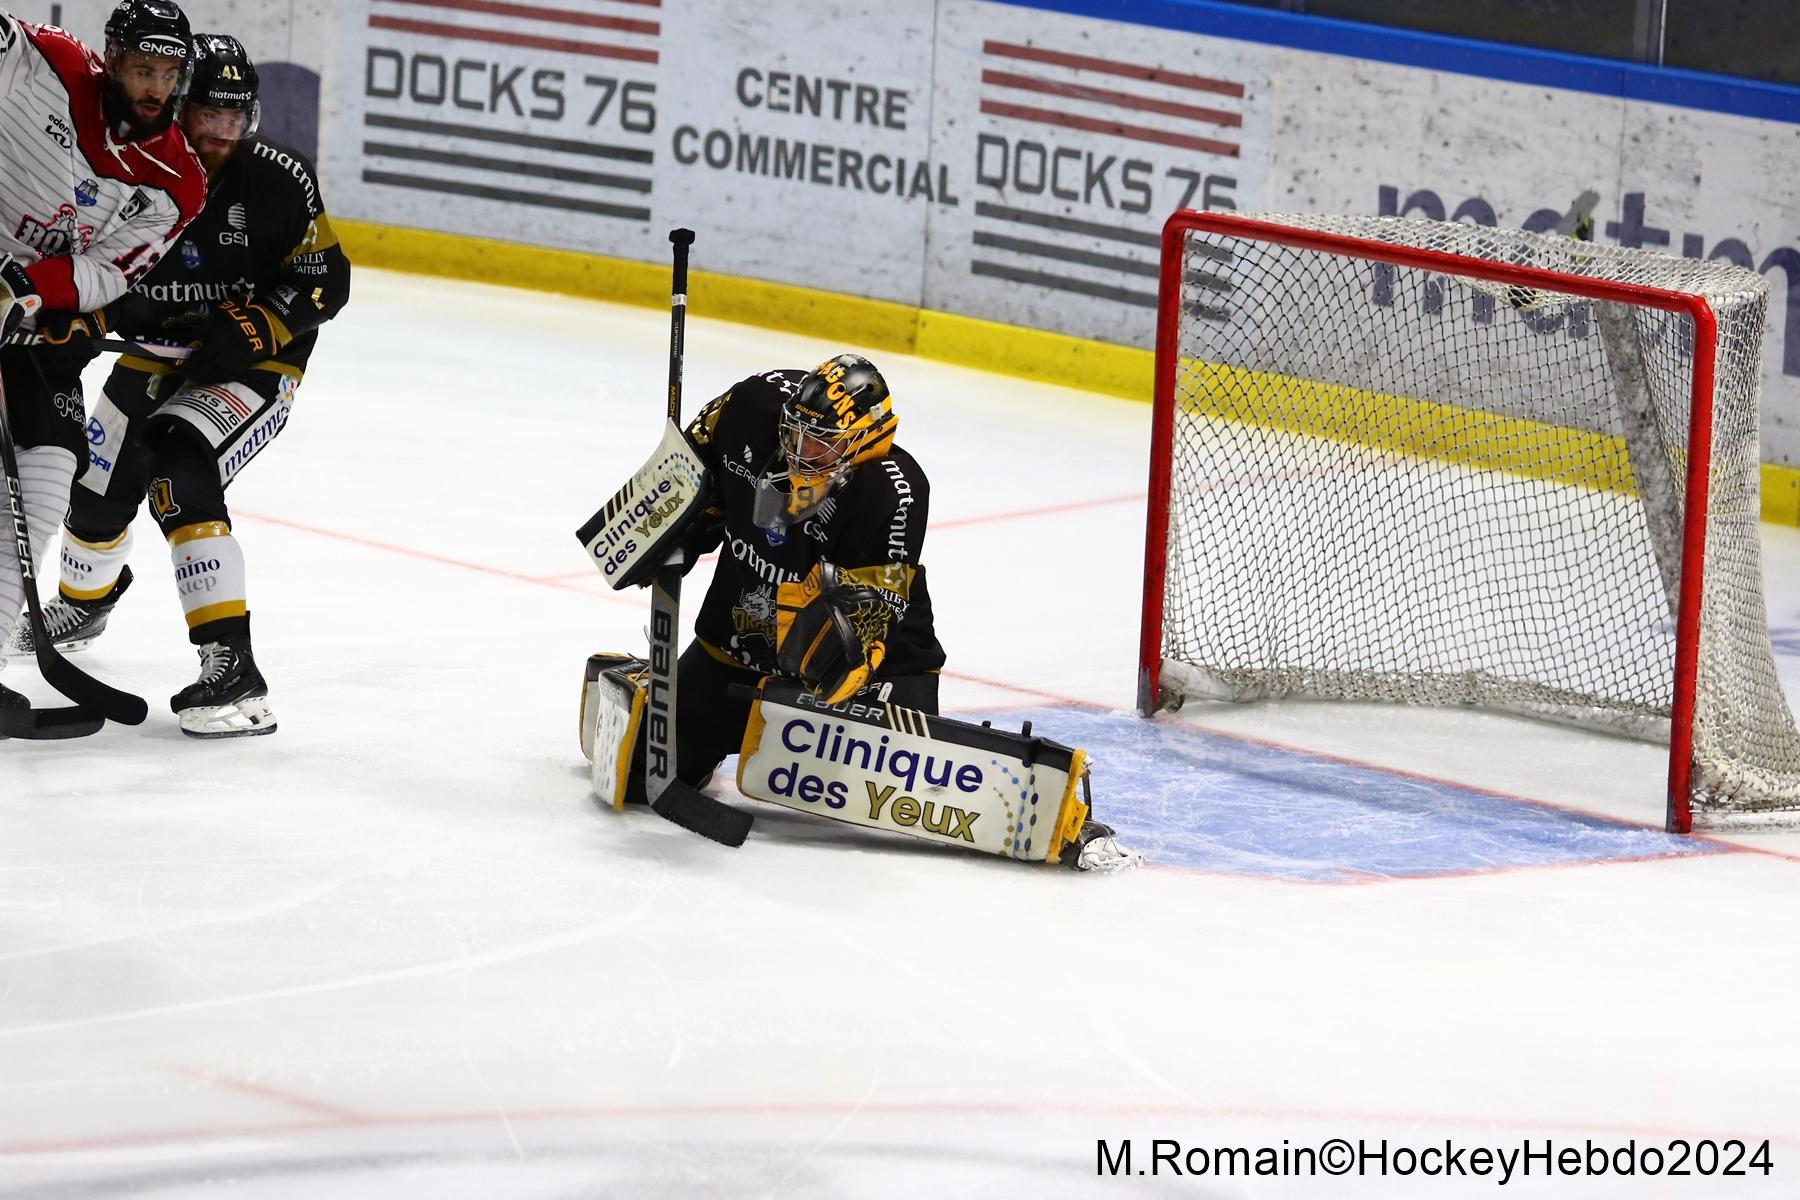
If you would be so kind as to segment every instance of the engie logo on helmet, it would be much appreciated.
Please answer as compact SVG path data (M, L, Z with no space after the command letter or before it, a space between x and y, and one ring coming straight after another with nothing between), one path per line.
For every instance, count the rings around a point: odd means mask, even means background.
M161 35L146 35L140 38L133 49L150 56L175 59L185 61L189 54L189 48L186 43L178 39Z

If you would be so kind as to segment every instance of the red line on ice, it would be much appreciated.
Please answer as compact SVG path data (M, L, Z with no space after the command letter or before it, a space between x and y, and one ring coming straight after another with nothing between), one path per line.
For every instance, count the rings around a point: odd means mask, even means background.
M361 1122L368 1119L367 1115L354 1109L313 1099L282 1089L209 1071L189 1068L179 1068L178 1073L212 1086L269 1100L321 1116L347 1122Z

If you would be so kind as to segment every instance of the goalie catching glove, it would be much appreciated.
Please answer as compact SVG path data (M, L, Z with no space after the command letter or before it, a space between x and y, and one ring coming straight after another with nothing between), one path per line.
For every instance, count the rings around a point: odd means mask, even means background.
M886 656L885 640L892 611L879 590L863 578L869 571L841 571L831 563L817 563L802 582L779 584L777 591L777 667L783 675L799 681L828 703L839 703L866 687ZM876 567L874 573L885 572L888 568Z

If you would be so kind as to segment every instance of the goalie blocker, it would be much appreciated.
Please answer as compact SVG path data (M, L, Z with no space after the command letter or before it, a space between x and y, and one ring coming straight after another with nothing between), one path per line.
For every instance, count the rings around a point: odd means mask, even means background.
M1083 867L1127 865L1137 857L1117 849L1105 827L1089 821L1089 764L1085 752L1046 739L936 716L882 702L880 686L843 703L830 703L794 683L768 676L759 683L740 753L737 781L743 795L815 815L1023 861L1055 863L1080 861ZM618 810L624 807L633 748L640 730L648 672L643 659L621 654L596 654L588 660L582 696L581 743L597 798ZM1098 854L1082 856L1090 844Z
M705 509L708 489L707 468L694 451L682 430L669 420L658 448L607 504L576 532L594 563L614 590L648 584L694 519Z

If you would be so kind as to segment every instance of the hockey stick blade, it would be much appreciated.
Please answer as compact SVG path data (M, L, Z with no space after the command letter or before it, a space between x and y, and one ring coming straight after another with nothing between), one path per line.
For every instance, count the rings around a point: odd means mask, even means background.
M78 706L96 712L107 720L127 725L139 725L145 721L148 711L147 702L141 697L110 686L88 674L50 647L48 638L41 628L41 617L34 630L39 668L46 682Z
M743 845L754 822L751 815L706 795L689 785L678 780L671 780L651 806L657 814L683 828L726 846L735 848Z
M87 708L78 705L67 707L16 709L0 710L0 739L13 738L24 740L60 740L88 736L98 732L105 725L105 718Z

